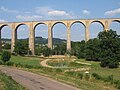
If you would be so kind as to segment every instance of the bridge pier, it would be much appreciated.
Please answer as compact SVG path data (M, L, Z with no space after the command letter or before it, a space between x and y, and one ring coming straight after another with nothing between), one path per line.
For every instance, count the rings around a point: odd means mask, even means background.
M89 27L86 27L85 30L85 41L87 42L90 38L90 34Z
M15 24L13 24L12 27L12 32L11 45L11 53L15 52L14 51L15 45L17 38L17 30L15 30Z
M2 52L2 47L1 36L1 28L0 30L0 52Z
M53 36L51 22L48 26L48 48L53 49L53 44L52 40Z
M70 23L67 23L67 51L69 51L70 53L71 49L71 38L70 27Z
M33 23L30 23L29 28L29 50L30 50L29 54L34 55L35 55L35 32L33 27Z

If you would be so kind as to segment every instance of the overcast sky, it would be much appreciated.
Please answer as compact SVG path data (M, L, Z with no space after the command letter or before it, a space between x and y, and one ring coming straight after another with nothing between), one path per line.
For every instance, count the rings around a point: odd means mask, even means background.
M71 19L79 19L104 18L120 18L120 0L0 0L0 22L5 22L24 21L33 21L46 20L50 20ZM84 32L84 26L78 23L75 23L71 28L71 40L78 41L82 40L85 37ZM64 25L60 24L56 24L53 29L53 35L54 37L66 39L66 28ZM98 32L103 30L102 26L98 23L93 23L90 27L90 37L92 38L97 36ZM44 25L38 25L36 28L35 33L36 31L36 36L40 36L48 38L47 37L47 27ZM18 28L18 38L27 38L28 36L28 27L23 25ZM10 38L11 36L11 31L9 27L4 27L2 30L2 38ZM120 34L120 23L115 22L109 27L117 31L118 34Z

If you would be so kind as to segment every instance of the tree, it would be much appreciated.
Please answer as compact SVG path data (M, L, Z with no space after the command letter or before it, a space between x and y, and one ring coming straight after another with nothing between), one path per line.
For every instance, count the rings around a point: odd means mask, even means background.
M1 56L1 60L5 63L10 60L11 56L10 52L6 51L3 51Z
M62 44L58 44L54 45L53 54L56 55L64 55L66 52L66 44L64 43Z
M7 43L5 43L5 46L4 44L3 49L11 49L11 44Z
M17 41L15 45L14 52L18 55L23 55L27 54L29 49L28 47L28 43L29 42L25 41L19 40L21 41Z
M99 47L100 43L100 40L96 38L94 39L90 39L87 43L86 41L85 50L85 56L86 60L95 61L100 61L100 45Z
M52 55L52 50L46 46L44 46L42 50L43 56L48 57L51 55Z
M118 35L117 35L116 31L108 30L110 31L105 32L107 31L100 32L98 35L98 37L100 41L100 47L101 51L100 56L101 64L99 64L103 67L116 68L117 68L119 64L120 58L120 36Z

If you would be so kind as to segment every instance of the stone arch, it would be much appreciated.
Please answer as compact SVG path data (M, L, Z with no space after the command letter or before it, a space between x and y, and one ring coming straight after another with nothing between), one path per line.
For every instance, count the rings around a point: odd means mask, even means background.
M118 34L120 35L120 20L112 20L109 26L109 28L115 30L117 33ZM119 23L119 27L118 25Z
M78 23L82 24L85 28L86 27L84 23L80 21L76 21L72 22L72 24L70 25L70 29L71 28L73 24Z
M16 31L20 26L24 25L28 27L28 28L30 27L26 24L23 23L19 24L18 24L15 29Z
M9 49L11 49L12 29L8 24L4 24L0 27L0 51L2 51L2 46L3 46L7 44L10 46ZM2 33L4 34L10 35L10 37L9 38L8 37L3 39L9 39L10 41L7 41L7 42L2 42L1 38L2 38ZM8 29L7 32L4 33L4 32L2 32L2 30L4 27L8 27L7 29ZM8 32L8 31L10 31ZM10 34L11 34L11 35ZM3 43L3 44L2 44ZM8 49L8 48L7 49Z
M63 24L67 29L67 25L63 22L55 22L52 26L51 30L53 30L53 27L57 24Z
M89 26L90 27L90 34L90 38L97 38L97 36L100 31L97 29L96 31L95 28L99 27L97 26L95 26L95 27L94 30L91 30L92 29L94 28L91 27L91 25L95 23L99 24L100 25L98 26L102 26L102 31L105 29L104 22L97 20L95 20L91 22ZM100 27L100 28L101 28L101 27Z
M52 43L53 50L55 45L56 46L57 43L58 45L58 40L57 42L53 42L54 41L53 38L59 38L65 40L61 42L59 42L59 46L61 44L65 44L64 45L66 51L67 45L67 27L66 23L62 22L56 22L52 24L52 29L51 27L52 35L52 41L53 45ZM59 27L59 31L58 29ZM60 28L60 26L61 26L61 27ZM60 29L61 29L61 30L60 31ZM65 43L63 43L63 42L64 42Z
M74 21L74 22L72 22L71 26L70 26L70 30L71 30L71 38L72 38L72 27L74 24L80 24L82 26L82 28L84 28L84 31L83 31L85 36L85 28L86 28L85 24L82 22L81 21ZM81 35L81 33L79 33L79 35ZM79 40L80 40L80 37ZM81 31L80 32L81 32ZM78 33L77 33L78 34ZM84 37L85 38L85 37Z
M120 23L120 20L112 20L111 24L112 22L116 22Z
M43 24L41 25L46 25L47 27L47 24L42 22L39 23L38 23L33 27L34 29L34 31L37 26Z
M96 22L102 25L103 29L105 28L104 23L102 21L96 20L94 22L93 20L90 24L90 25L95 22Z
M40 29L43 28L46 28L46 31L42 31L40 30L39 32L41 37L42 35L42 38L46 38L47 40L48 37L48 27L46 23L37 23L34 27L34 34L36 35L36 28L39 27ZM45 26L42 26L40 25L44 25ZM45 42L48 43L48 41ZM42 27L40 28L40 27L40 26ZM46 33L47 35L45 35ZM37 31L38 31L38 30L37 29ZM44 34L44 35L43 36L43 34ZM45 36L47 37L44 37ZM36 36L35 36L35 37L36 37Z
M29 26L27 24L21 23L22 24L18 24L15 29L16 34L16 38L17 38L17 34L18 30L19 27L24 25L25 26L28 28L28 32L29 34ZM29 36L30 35L28 35L28 36Z
M0 26L0 31L3 27L7 26L11 28L8 24L4 24Z

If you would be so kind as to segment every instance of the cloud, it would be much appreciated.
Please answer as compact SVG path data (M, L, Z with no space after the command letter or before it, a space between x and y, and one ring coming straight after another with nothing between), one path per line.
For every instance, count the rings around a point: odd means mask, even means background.
M0 6L0 12L13 13L19 13L19 11L15 10L11 10L2 6L1 8Z
M35 9L35 13L40 14L46 19L46 18L49 19L71 19L75 18L75 15L73 13L64 11L65 10L57 10L50 7L38 7Z
M49 11L48 14L49 16L53 16L64 17L72 18L72 16L68 13L64 11L54 10L53 11Z
M36 15L30 15L32 16L27 15L23 16L24 15L19 15L15 17L19 20L27 21L31 21L32 20L33 21L42 19L42 16Z
M43 14L43 15L48 13L49 11L54 10L50 7L46 6L42 7L36 7L35 9L35 13L39 14Z
M0 19L0 24L2 22L6 22L6 20Z
M120 14L120 8L117 9L108 11L106 11L104 15L109 16L113 16L119 14Z
M27 11L21 11L9 9L3 6L0 7L0 12L5 13L7 13L14 14L14 15L16 18L16 20L15 19L14 17L15 22L16 21L17 20L22 21L31 21L42 20L40 19L45 20L49 20L64 19L76 19L77 17L72 11L68 12L67 11L54 9L50 7L46 6L42 7L38 7L31 9L33 10Z
M88 10L84 10L82 11L84 15L90 15L90 12Z

